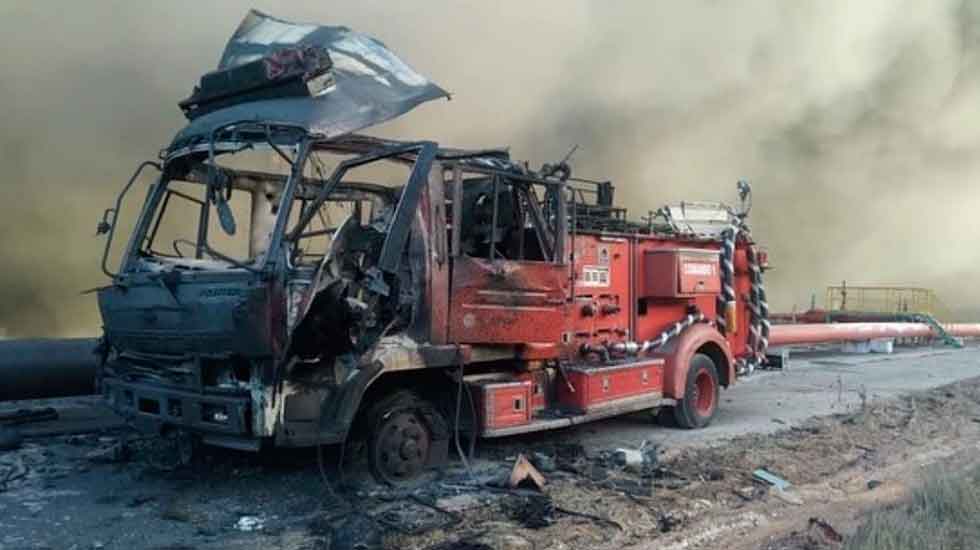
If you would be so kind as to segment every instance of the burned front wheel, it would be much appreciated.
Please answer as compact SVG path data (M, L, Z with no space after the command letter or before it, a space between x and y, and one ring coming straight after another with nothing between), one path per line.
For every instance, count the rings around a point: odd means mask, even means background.
M373 473L379 481L395 484L409 480L420 474L430 462L434 439L430 419L437 414L433 407L414 393L401 391L393 394L383 399L371 408L368 418L370 429L368 445L369 462Z
M710 424L717 412L720 392L718 375L713 361L705 354L695 354L691 360L686 380L684 397L673 408L673 416L676 423L679 427L687 429L702 428Z

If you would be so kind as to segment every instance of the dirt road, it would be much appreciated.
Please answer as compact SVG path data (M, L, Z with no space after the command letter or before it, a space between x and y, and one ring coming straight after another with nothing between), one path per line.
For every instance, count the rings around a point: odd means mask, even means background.
M861 509L900 498L927 463L954 469L972 461L980 438L980 378L980 350L911 350L890 356L846 356L823 353L796 358L789 371L757 374L723 394L723 412L715 426L696 433L659 428L643 414L534 438L524 437L480 445L480 459L472 476L457 465L411 488L394 491L372 484L354 462L345 465L345 483L337 483L336 452L325 453L324 462L331 485L323 483L314 452L288 452L259 456L210 450L192 467L174 467L176 454L163 440L137 439L120 446L126 432L113 430L82 436L52 436L29 440L20 450L0 452L0 548L355 548L359 543L400 548L782 548L792 531L806 531L809 516L821 517L843 530L856 523ZM490 489L483 483L506 471L516 452L536 453L548 479L546 495ZM658 460L631 472L618 467L610 451L619 446L638 447L644 440L659 447ZM752 471L763 467L793 484L787 492L777 492L752 481Z
M651 432L649 423L641 417L617 419L578 428L581 433L580 442L591 450L620 446L633 446L652 438L669 448L697 444L708 444L737 435L771 433L797 425L811 417L846 412L860 406L863 402L891 398L913 391L936 387L980 375L980 349L957 350L939 347L929 349L909 348L890 355L849 355L826 351L802 351L792 353L789 369L782 371L762 371L740 380L734 387L722 393L722 406L718 416L709 428L695 431L677 430L659 430Z

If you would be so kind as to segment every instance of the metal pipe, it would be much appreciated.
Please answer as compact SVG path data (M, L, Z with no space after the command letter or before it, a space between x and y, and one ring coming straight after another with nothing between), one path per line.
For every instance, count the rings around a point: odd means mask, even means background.
M938 336L927 323L892 322L860 322L854 323L799 324L772 325L769 342L770 346L825 343L843 341L860 341L884 338L897 338ZM943 329L953 337L980 337L980 324L943 324Z
M702 313L698 312L689 314L684 318L676 322L669 328L663 331L657 338L640 342L634 341L614 342L603 344L583 344L579 352L584 355L591 353L596 353L602 356L604 361L609 361L611 354L630 355L645 354L649 351L664 346L672 339L678 336L686 329L694 324L701 322L705 319Z
M0 340L0 401L62 397L94 394L97 360L94 353L98 340L93 338L76 338L72 339L48 339Z

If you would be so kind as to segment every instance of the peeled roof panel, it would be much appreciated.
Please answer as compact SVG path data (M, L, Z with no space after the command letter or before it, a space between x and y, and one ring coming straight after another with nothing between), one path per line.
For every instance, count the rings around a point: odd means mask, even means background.
M446 91L417 72L376 39L342 26L322 26L292 23L252 10L246 16L227 44L217 68L226 69L263 57L285 47L310 44L325 47L334 63L332 70L335 84L316 97L296 97L266 100L234 105L196 118L177 134L169 149L173 150L210 139L213 130L231 123L248 121L267 122L300 126L310 133L330 138L367 128L406 113L421 103L449 95Z

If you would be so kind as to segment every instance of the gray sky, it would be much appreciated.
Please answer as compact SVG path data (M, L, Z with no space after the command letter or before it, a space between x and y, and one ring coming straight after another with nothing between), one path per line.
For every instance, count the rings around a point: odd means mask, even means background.
M250 6L290 20L347 25L380 38L413 66L455 94L452 101L431 103L373 132L393 137L431 138L453 146L512 146L513 155L538 164L560 158L574 143L581 146L573 162L577 175L612 178L636 218L670 200L734 200L736 179L747 178L755 185L755 204L751 220L756 238L770 248L769 292L775 311L808 305L810 293L839 282L928 285L965 316L980 319L980 291L972 283L980 274L980 195L973 184L980 171L980 15L975 2L824 1L568 2L328 2L279 4L271 2L7 2L0 5L0 158L5 169L0 194L0 248L6 261L0 293L0 329L12 336L49 336L98 333L99 325L94 296L79 292L107 282L97 266L102 242L93 237L95 223L140 160L154 157L184 121L176 102L187 96L200 74L214 67L227 38Z

